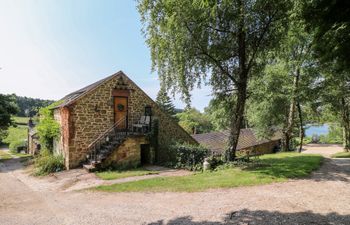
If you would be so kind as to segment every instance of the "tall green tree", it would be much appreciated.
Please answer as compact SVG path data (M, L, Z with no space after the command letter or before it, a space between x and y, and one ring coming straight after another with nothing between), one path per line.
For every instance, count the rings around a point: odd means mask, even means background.
M190 134L205 133L212 131L212 127L213 127L211 122L207 115L202 113L196 109L194 108L189 108L184 111L184 112L176 114L176 118L177 117L179 121L179 125Z
M269 64L262 72L262 77L256 77L250 82L249 87L250 96L248 102L249 107L247 111L247 115L249 123L254 129L259 137L264 138L269 138L274 134L276 130L283 130L286 126L288 119L288 115L290 102L291 84L293 80L289 74L283 61L278 60L274 63Z
M314 33L313 45L316 57L323 63L332 63L336 62L338 66L348 71L350 71L350 28L350 1L344 0L307 0L303 2L303 7L302 14L307 24L308 30Z
M8 127L14 124L14 123L11 118L11 115L17 113L18 109L17 105L15 103L15 99L10 96L0 94L0 141L6 136Z
M279 129L283 131L282 148L285 152L291 150L292 144L292 139L296 136L300 136L301 140L299 151L301 151L305 122L303 118L303 105L313 98L310 89L316 81L318 73L315 70L315 62L312 56L311 46L312 36L305 31L305 26L300 15L301 6L299 1L295 1L291 12L289 16L289 28L287 34L281 42L279 49L270 54L276 58L270 62L267 68L263 71L264 77L257 77L251 85L252 99L250 102L252 104L249 116L252 123L264 136L272 134L275 129ZM296 127L299 131L299 134L295 135Z
M10 94L12 95L7 95L14 99L14 100L18 107L18 111L16 114L17 116L26 117L30 116L31 117L38 113L40 108L49 106L49 105L53 103L55 101L49 100L44 100L36 98L25 97L14 95L16 94Z
M228 161L234 160L246 103L248 81L254 70L258 69L259 62L258 57L262 57L275 46L283 32L287 22L287 14L290 7L290 0L272 0L268 1L262 0L226 0L222 1L210 0L184 0L180 1L166 0L139 0L138 7L144 27L144 32L151 51L152 69L157 70L161 81L161 85L173 91L182 93L183 99L189 103L191 90L202 82L207 82L212 86L214 93L220 95L224 94L227 98L235 99L235 104L229 105L233 109L231 115L227 115L230 119L230 137L225 156Z
M230 111L232 110L229 106L233 104L225 101L227 99L217 98L219 97L214 97L214 98L210 100L209 104L204 110L205 113L208 117L213 125L213 129L218 131L222 130L226 130L229 128L230 124L230 118L226 116L231 114Z
M281 50L281 56L284 61L290 75L293 79L291 88L292 88L290 95L290 104L287 123L283 131L284 136L283 141L282 148L286 151L290 150L291 142L293 135L293 128L296 123L296 115L299 114L299 125L301 140L303 139L303 126L301 102L303 92L301 85L302 80L307 81L313 81L307 78L307 76L311 76L313 71L309 68L312 68L314 63L311 52L311 44L312 36L305 31L305 26L302 19L300 16L300 5L297 0L294 4L293 12L290 17L290 27L283 46ZM309 84L308 82L304 88L308 88Z
M158 93L157 95L156 102L162 109L170 115L174 115L175 113L175 107L167 93L164 88L161 88Z
M322 96L324 104L330 105L329 110L334 114L337 119L337 121L343 128L344 132L343 139L344 147L345 151L350 151L350 77L349 73L345 72L341 73L336 73L334 70L329 73L325 73L324 79L321 85L323 92Z
M330 108L344 129L344 144L346 152L350 150L350 108L349 104L350 76L350 16L350 1L336 0L331 1L323 0L309 0L303 3L303 10L302 14L307 24L307 28L314 32L313 43L313 49L315 53L315 57L319 60L320 68L323 74L323 78L319 84L322 90L323 103L331 106Z

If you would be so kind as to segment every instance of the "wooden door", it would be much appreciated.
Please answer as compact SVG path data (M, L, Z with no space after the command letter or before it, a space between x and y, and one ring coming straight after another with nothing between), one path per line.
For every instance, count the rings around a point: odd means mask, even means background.
M114 105L115 123L119 121L119 123L118 128L121 129L126 129L127 127L128 109L128 98L126 97L115 97L114 100Z

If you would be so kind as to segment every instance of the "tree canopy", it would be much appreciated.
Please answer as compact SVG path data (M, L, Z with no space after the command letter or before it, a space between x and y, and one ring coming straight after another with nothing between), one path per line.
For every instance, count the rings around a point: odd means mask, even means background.
M278 42L285 29L288 20L287 14L291 5L289 0L250 0L246 1L238 0L223 1L193 0L176 1L168 0L139 0L138 7L144 27L146 41L151 50L152 68L158 72L162 86L174 92L180 92L184 100L189 104L191 91L196 86L200 86L203 81L210 84L215 95L224 96L229 99L238 99L234 101L227 101L235 104L230 106L233 110L230 116L230 136L226 156L226 160L233 160L245 109L247 84L252 71L258 69L264 60L257 60L260 55L262 59L264 54L272 49Z
M315 57L321 60L322 63L337 63L338 67L346 70L350 72L350 29L350 1L344 0L308 0L303 3L303 9L302 13L304 17L308 30L314 32L313 45L315 52Z
M183 128L189 133L191 134L204 133L210 132L213 128L212 129L212 124L209 118L206 114L201 113L201 112L194 108L188 108L183 112L175 114L179 121L179 125Z
M175 113L175 107L167 93L164 88L161 88L158 93L157 95L156 102L160 107L161 108L170 115L174 115Z
M18 109L17 105L15 103L15 99L11 96L0 94L0 141L6 136L6 132L9 126L13 125L14 123L11 118L12 115L16 113L17 113Z

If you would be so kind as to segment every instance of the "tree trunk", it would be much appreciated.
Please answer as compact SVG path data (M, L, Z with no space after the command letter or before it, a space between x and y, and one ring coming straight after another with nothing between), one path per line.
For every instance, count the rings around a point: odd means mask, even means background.
M292 98L291 100L289 112L288 116L287 125L285 131L282 133L284 133L284 137L282 143L282 151L289 151L290 149L290 143L292 138L292 134L294 123L295 112L296 106L297 92L299 85L300 69L298 68L294 77L293 86Z
M228 146L228 148L225 153L225 157L226 161L232 161L235 159L236 155L236 148L238 143L240 132L241 127L244 119L244 113L246 100L247 78L247 74L245 79L246 79L245 83L242 83L238 88L238 96L235 108L235 112L234 112L231 120L230 131Z
M246 53L246 33L244 28L245 24L245 17L244 4L242 1L238 1L239 6L240 10L239 17L240 23L239 21L238 38L238 47L239 69L238 80L234 83L237 89L237 100L233 115L231 119L230 132L228 144L228 147L225 153L225 161L234 161L236 154L236 148L238 143L240 132L242 125L244 117L245 106L247 94L247 86L249 70L246 66L246 60L247 62Z
M298 112L299 116L300 128L299 126L300 145L298 151L300 153L301 153L303 145L304 135L303 119L302 114L301 106L299 100L297 103Z
M346 99L343 97L342 96L341 102L342 112L342 116L344 132L343 143L344 141L344 149L347 153L348 152L350 151L350 111L349 107L346 103Z

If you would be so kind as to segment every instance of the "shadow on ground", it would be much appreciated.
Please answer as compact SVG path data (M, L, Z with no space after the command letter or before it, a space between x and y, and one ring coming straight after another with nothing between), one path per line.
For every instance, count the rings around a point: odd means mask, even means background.
M245 224L254 225L267 225L265 224L274 225L290 224L307 225L313 224L322 225L334 224L341 225L345 225L350 223L350 215L341 215L336 213L322 214L314 213L310 211L291 213L283 213L276 211L269 211L261 210L253 211L246 209L244 209L239 211L233 212L228 215L224 218L224 222L206 221L194 221L192 217L189 216L176 218L166 222L161 220L147 224L150 225L215 225L219 225L230 224L241 225Z
M20 158L4 159L0 160L0 173L5 173L17 170L22 169L25 167L25 162L31 158L29 157L22 157L24 158Z
M324 165L318 170L314 172L311 178L312 180L317 181L338 181L349 182L350 176L350 159L331 159L325 158L324 161ZM350 220L349 223L350 225Z

